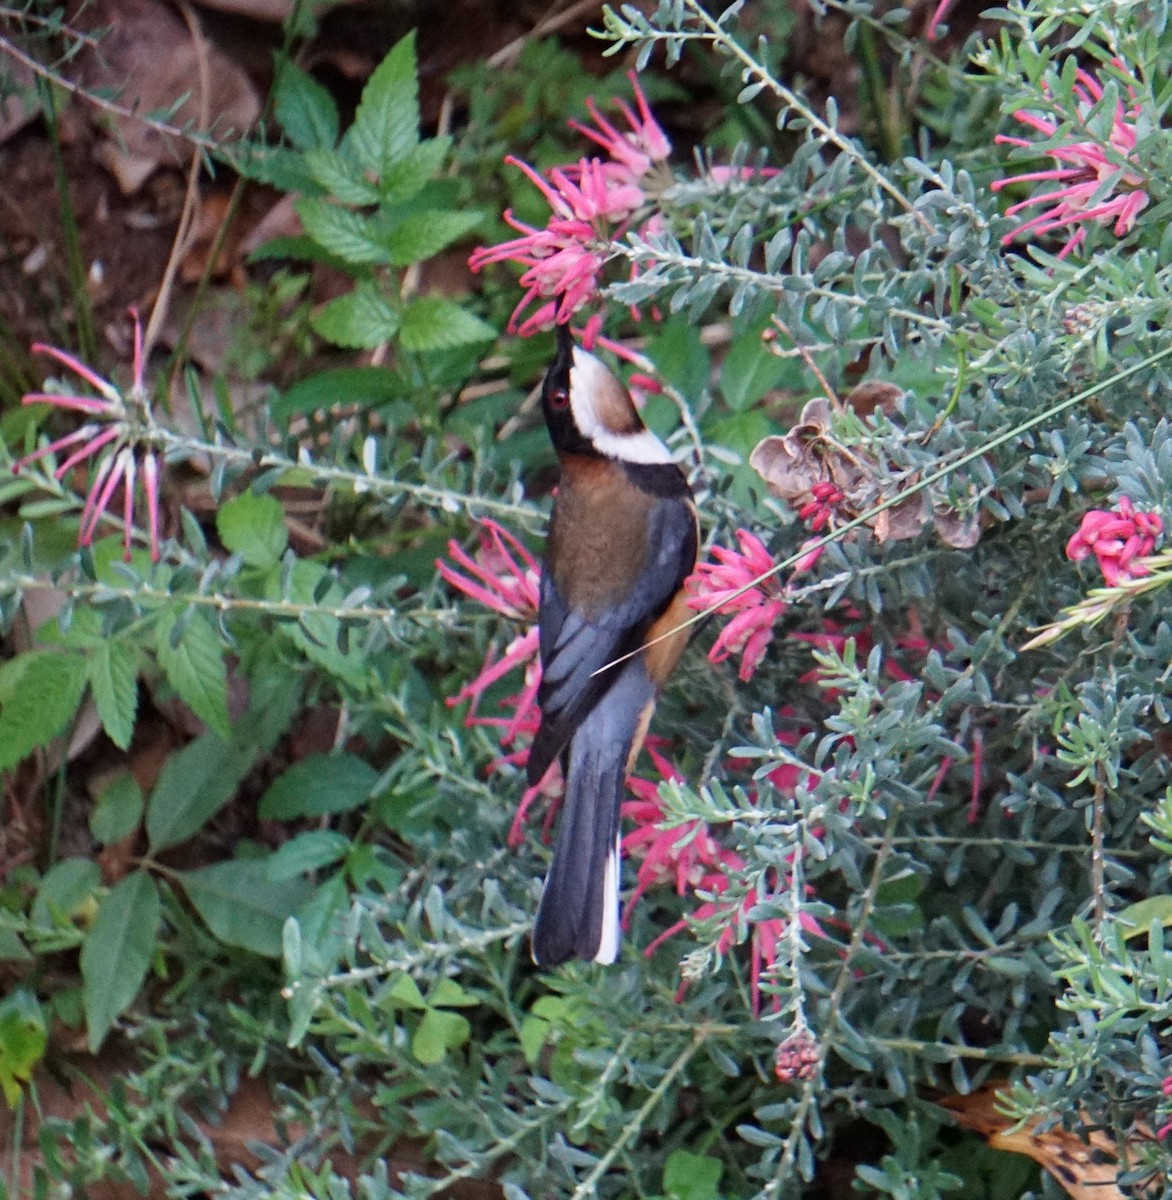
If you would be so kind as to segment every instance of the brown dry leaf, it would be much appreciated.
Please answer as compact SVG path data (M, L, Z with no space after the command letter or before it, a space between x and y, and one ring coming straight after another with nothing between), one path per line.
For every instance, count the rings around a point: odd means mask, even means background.
M997 1104L1003 1089L990 1085L967 1095L949 1096L937 1102L951 1113L959 1125L983 1134L992 1148L1025 1155L1035 1161L1056 1180L1073 1200L1129 1200L1116 1184L1120 1169L1118 1149L1112 1139L1102 1131L1092 1132L1085 1141L1073 1132L1056 1128L1037 1133L1038 1119L1027 1121L1021 1129L1013 1129L1018 1122L998 1111ZM1148 1195L1152 1189L1129 1192L1130 1197Z
M109 28L82 60L85 87L113 92L119 104L145 115L160 110L168 111L167 123L179 127L198 124L201 107L199 91L201 55L206 52L209 94L205 97L209 124L220 130L240 130L251 125L260 113L260 101L247 75L222 52L204 38L201 52L185 23L157 0L101 0L86 11L92 25ZM159 164L187 165L193 153L190 143L169 136L131 116L108 116L113 137L99 150L102 161L114 174L124 195L132 195ZM187 98L175 113L169 110L182 96Z
M765 437L752 451L749 461L773 494L799 508L814 499L812 489L817 483L830 482L843 493L843 499L835 506L839 514L849 520L874 507L882 499L882 480L878 462L857 449L844 446L831 434L832 406L825 398L815 398L806 404L797 422L786 435ZM919 534L930 522L944 543L959 548L971 548L980 538L980 523L974 518L963 518L952 511L933 512L928 496L922 492L888 508L866 522L879 542L906 540ZM861 398L864 405L873 401L872 408L889 403L893 397L890 385L877 384ZM868 386L863 383L851 396Z

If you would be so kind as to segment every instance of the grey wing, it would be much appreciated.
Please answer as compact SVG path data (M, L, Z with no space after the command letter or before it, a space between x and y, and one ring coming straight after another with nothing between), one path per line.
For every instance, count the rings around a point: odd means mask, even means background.
M612 609L589 620L567 603L547 569L542 572L539 625L543 675L539 699L543 720L531 748L527 767L530 783L536 783L568 743L578 725L616 681L619 671L594 672L637 648L648 626L662 613L694 566L696 551L696 521L690 506L662 501L654 507L648 525L649 554L637 593Z

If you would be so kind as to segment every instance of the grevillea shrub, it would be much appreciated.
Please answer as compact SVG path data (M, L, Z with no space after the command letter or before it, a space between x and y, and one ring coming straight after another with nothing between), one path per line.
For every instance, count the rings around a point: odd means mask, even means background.
M181 957L198 937L280 958L282 977L249 976L252 1016L228 985L199 992L227 1029L219 1071L279 1055L292 1146L229 1183L189 1152L174 1178L233 1197L429 1195L474 1176L496 1179L510 1196L819 1197L845 1187L899 1197L1059 1194L1028 1158L995 1156L938 1103L996 1086L1003 1110L1074 1141L1091 1135L1120 1195L1170 1196L1172 957L1165 949L1172 825L1164 528L1172 501L1172 241L1169 237L1168 33L1163 5L1012 4L945 62L947 3L930 16L852 0L818 6L870 71L871 106L845 121L785 78L754 6L666 2L605 12L606 37L645 73L572 112L572 130L503 147L474 123L503 120L482 74L471 73L468 144L414 140L414 60L400 47L376 75L345 137L316 83L284 74L285 146L256 146L235 161L277 186L300 186L306 238L352 274L355 288L315 317L320 335L345 346L391 345L395 370L356 376L382 424L334 427L299 450L287 423L329 395L327 382L300 384L272 405L273 438L185 438L112 396L50 400L90 423L41 455L34 426L11 451L22 499L43 493L80 520L83 549L39 555L39 511L5 570L6 610L48 571L70 599L72 618L0 682L0 728L14 762L21 673L73 679L56 712L90 688L112 741L127 745L135 714L116 679L165 680L209 726L145 801L148 853L77 934L92 1041L120 1021L151 1052L165 1018L200 1063L211 1053L176 991L162 1017L133 1000L151 962L104 1004L99 952L118 911L142 912L148 952ZM526 947L561 788L555 773L525 792L523 764L537 720L536 584L550 460L527 434L495 443L550 357L555 319L616 365L688 473L700 505L705 548L689 586L696 638L664 697L624 808L625 948L618 964L536 971ZM341 712L334 753L292 762L260 797L260 817L288 824L284 845L190 873L158 868L155 855L195 834L228 793L181 790L182 769L241 780L313 696ZM210 550L194 518L123 541L141 455L210 461L226 558ZM685 54L720 74L761 144L683 155L669 143L670 72ZM367 518L324 559L290 550L274 487L317 485ZM412 297L400 270L469 231L472 201L485 209L472 255L483 307ZM476 373L488 319L509 327L516 386L495 409L448 402ZM349 1181L320 1156L359 1137L424 1142L417 1175L373 1163ZM252 697L242 735L222 706L227 648ZM399 194L452 151L464 172L414 199ZM218 896L268 913L246 936L209 897L211 869ZM87 504L53 454L95 459ZM162 1110L157 1078L182 1076L176 1058L133 1082ZM0 927L41 954L34 921L15 911ZM559 62L534 52L531 68L559 80ZM453 219L416 220L427 199ZM124 1170L142 1143L124 1136Z

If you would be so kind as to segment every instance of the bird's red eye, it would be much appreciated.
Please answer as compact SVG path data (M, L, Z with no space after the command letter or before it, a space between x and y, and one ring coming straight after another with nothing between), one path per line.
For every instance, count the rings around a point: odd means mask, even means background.
M569 394L567 390L563 388L559 388L553 390L550 394L549 399L551 406L557 410L563 410L568 406L569 400Z

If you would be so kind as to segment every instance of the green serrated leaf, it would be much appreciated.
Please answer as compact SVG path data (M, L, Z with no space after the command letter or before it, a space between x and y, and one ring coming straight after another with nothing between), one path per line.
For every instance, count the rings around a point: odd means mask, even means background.
M371 219L322 198L311 197L298 201L295 206L306 234L331 254L347 263L355 265L384 264L389 262L389 252L378 237Z
M394 164L410 152L418 144L419 111L415 43L413 31L396 44L368 79L351 127L344 138L343 147L363 169L380 177Z
M281 503L269 493L259 495L246 491L221 505L216 517L217 530L222 541L230 551L239 555L247 565L262 568L272 567L279 561L288 544L288 533Z
M128 749L132 738L137 710L138 690L137 686L138 656L125 642L106 638L93 647L88 660L88 680L96 708L103 727L113 743L123 750Z
M268 957L281 957L284 922L312 895L313 888L306 880L275 880L269 879L265 859L226 861L196 870L177 872L175 876L193 906L213 934L223 942Z
M411 301L404 311L399 336L400 343L405 350L420 352L443 350L481 341L489 341L495 338L496 332L492 327L453 301L440 296L423 296Z
M275 188L283 192L304 195L316 195L319 191L305 158L301 152L282 146L267 146L248 143L230 149L224 154L231 166L243 177Z
M180 615L176 610L170 610L161 614L157 627L156 650L159 662L170 684L184 703L215 732L227 738L229 731L227 708L227 680L223 645L208 620L199 612L190 613L178 632L178 643L173 645Z
M373 406L387 402L398 394L401 386L396 375L385 367L358 367L324 371L310 376L293 385L271 405L274 416L284 420L295 415L329 408L340 403L358 406Z
M403 157L385 170L379 183L379 193L385 201L400 203L416 195L428 184L441 168L451 149L452 140L448 135L423 140Z
M431 257L479 225L483 215L477 212L441 211L430 213L420 213L407 217L392 228L384 238L393 266L408 266Z
M350 753L313 755L291 766L270 785L260 802L259 813L262 819L288 820L300 817L312 817L345 812L357 807L368 800L380 774L367 763Z
M299 149L308 151L318 148L331 148L336 144L339 130L339 119L337 107L330 92L314 78L286 59L281 64L274 88L276 116L289 140Z
M308 151L305 156L305 162L315 182L342 204L361 206L377 204L383 192L371 182L350 158L337 150L322 148Z
M15 931L0 926L0 962L11 962L15 961L24 962L31 961L33 956L19 936Z
M155 884L146 872L140 871L127 876L104 897L82 947L80 962L83 1000L86 1016L90 1050L96 1053L115 1020L127 1009L139 992L156 949L161 918L161 905Z
M144 799L142 791L134 777L127 772L113 779L99 795L89 821L91 831L98 842L105 846L114 844L131 834L141 822L144 806Z
M0 771L13 767L35 748L45 745L65 729L76 714L84 691L86 676L86 660L79 654L40 650L28 652L4 664L0 671Z
M351 348L372 348L394 337L399 328L400 316L370 281L361 281L352 292L329 302L311 318L312 327L322 337L340 346Z
M417 1010L423 1010L427 1009L427 1003L414 979L405 974L400 976L387 995L387 999L393 1003Z
M149 848L153 855L192 836L231 798L244 775L272 747L288 726L300 700L296 682L270 665L267 671L253 680L251 703L246 715L234 724L230 742L213 733L206 733L169 758L148 801L146 823Z
M232 797L239 782L251 767L254 756L239 750L217 734L209 731L167 759L148 804L146 825L151 853L155 854L192 836Z
M281 846L275 854L265 860L267 877L273 881L281 881L324 868L342 860L351 849L351 840L344 835L331 830L312 830L297 835Z

